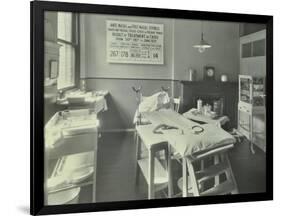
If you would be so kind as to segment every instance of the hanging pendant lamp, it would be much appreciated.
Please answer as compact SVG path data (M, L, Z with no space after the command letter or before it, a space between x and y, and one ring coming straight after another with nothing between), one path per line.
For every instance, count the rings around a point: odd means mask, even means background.
M201 23L201 38L200 42L196 45L192 46L197 49L198 49L199 52L202 53L206 50L205 49L213 47L208 43L208 42L204 40L203 29L203 20Z

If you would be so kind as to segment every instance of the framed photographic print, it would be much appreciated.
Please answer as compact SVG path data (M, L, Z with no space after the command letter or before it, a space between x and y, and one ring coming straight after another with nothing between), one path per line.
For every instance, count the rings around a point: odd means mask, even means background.
M31 5L31 146L31 215L146 208L269 200L273 199L273 38L273 16L146 8L55 2L33 1ZM203 79L185 81L187 68L193 68L196 76ZM226 78L214 80L216 70ZM202 71L203 65L215 65L215 67L207 67ZM205 78L214 82L204 82ZM57 81L51 83L50 77Z

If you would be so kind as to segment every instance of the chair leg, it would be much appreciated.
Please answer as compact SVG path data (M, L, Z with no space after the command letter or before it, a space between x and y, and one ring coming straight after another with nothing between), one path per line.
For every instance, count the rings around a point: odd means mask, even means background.
M186 160L187 165L189 174L191 181L193 194L194 196L198 196L200 195L199 190L199 189L196 178L195 173L195 172L192 162L188 160Z
M204 160L203 158L200 162L200 171L203 171L205 169L205 165ZM203 192L204 190L204 182L202 182L200 186L200 188Z
M233 182L234 186L234 190L232 190L231 194L238 194L238 189L236 181L233 173L229 159L227 153L224 154L224 159L225 159L227 164L229 168L227 169L226 174L227 179Z
M220 178L219 180L220 176L218 175L216 175L215 178L215 185L213 186L216 186L220 184ZM218 155L214 155L214 163L215 165L219 163L219 155L217 154Z
M188 190L188 186L187 171L187 166L186 159L184 156L182 159L182 172L183 184L182 195L183 197L187 197Z

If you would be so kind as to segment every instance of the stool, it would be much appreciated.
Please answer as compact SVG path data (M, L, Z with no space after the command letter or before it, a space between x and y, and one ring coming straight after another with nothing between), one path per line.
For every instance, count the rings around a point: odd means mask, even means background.
M198 153L192 156L188 156L185 158L186 164L183 164L183 166L187 166L189 175L188 181L191 185L190 184L189 189L191 186L193 196L209 196L229 194L237 194L238 192L236 181L233 174L230 162L228 156L227 152L233 147L233 144L229 144L221 147L218 147L211 150ZM200 162L200 163L210 157L214 157L214 164L208 167L201 166L201 169L197 172L194 167L195 162ZM204 184L206 181L214 178L214 184L206 190ZM225 181L220 181L220 176L224 174L225 176ZM177 185L182 186L180 183Z
M168 142L163 139L163 135L153 133L154 125L137 125L136 128L137 135L136 146L137 165L136 170L136 182L138 179L138 172L142 171L143 174L148 185L148 199L151 199L155 198L155 193L168 187L168 197L171 197L173 193L172 185L171 170L170 154ZM165 164L164 168L159 160L156 156L159 151L164 151L165 159L164 158ZM148 157L141 157L141 144L142 142L148 151Z

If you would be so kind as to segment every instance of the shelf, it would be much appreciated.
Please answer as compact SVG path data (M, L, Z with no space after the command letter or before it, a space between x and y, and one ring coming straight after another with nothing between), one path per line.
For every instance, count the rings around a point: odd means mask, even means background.
M210 179L211 179L216 176L224 172L229 168L229 167L226 162L222 162L224 163L218 163L220 164L213 165L202 171L200 171L196 172L196 174L199 184Z
M209 196L222 195L230 193L235 189L235 185L230 181L226 181L216 186L201 193L202 196Z
M155 157L154 164L155 164L154 169L154 184L167 184L168 182L168 173L161 164L159 160L156 158ZM149 164L148 158L146 158L138 160L138 164L147 182L149 182L148 172L148 168Z
M57 162L55 166L51 176L48 180L47 186L49 191L55 192L60 191L68 190L73 188L87 185L84 181L88 179L89 177L93 176L94 170L94 152L87 152L83 153L79 153L61 157Z

